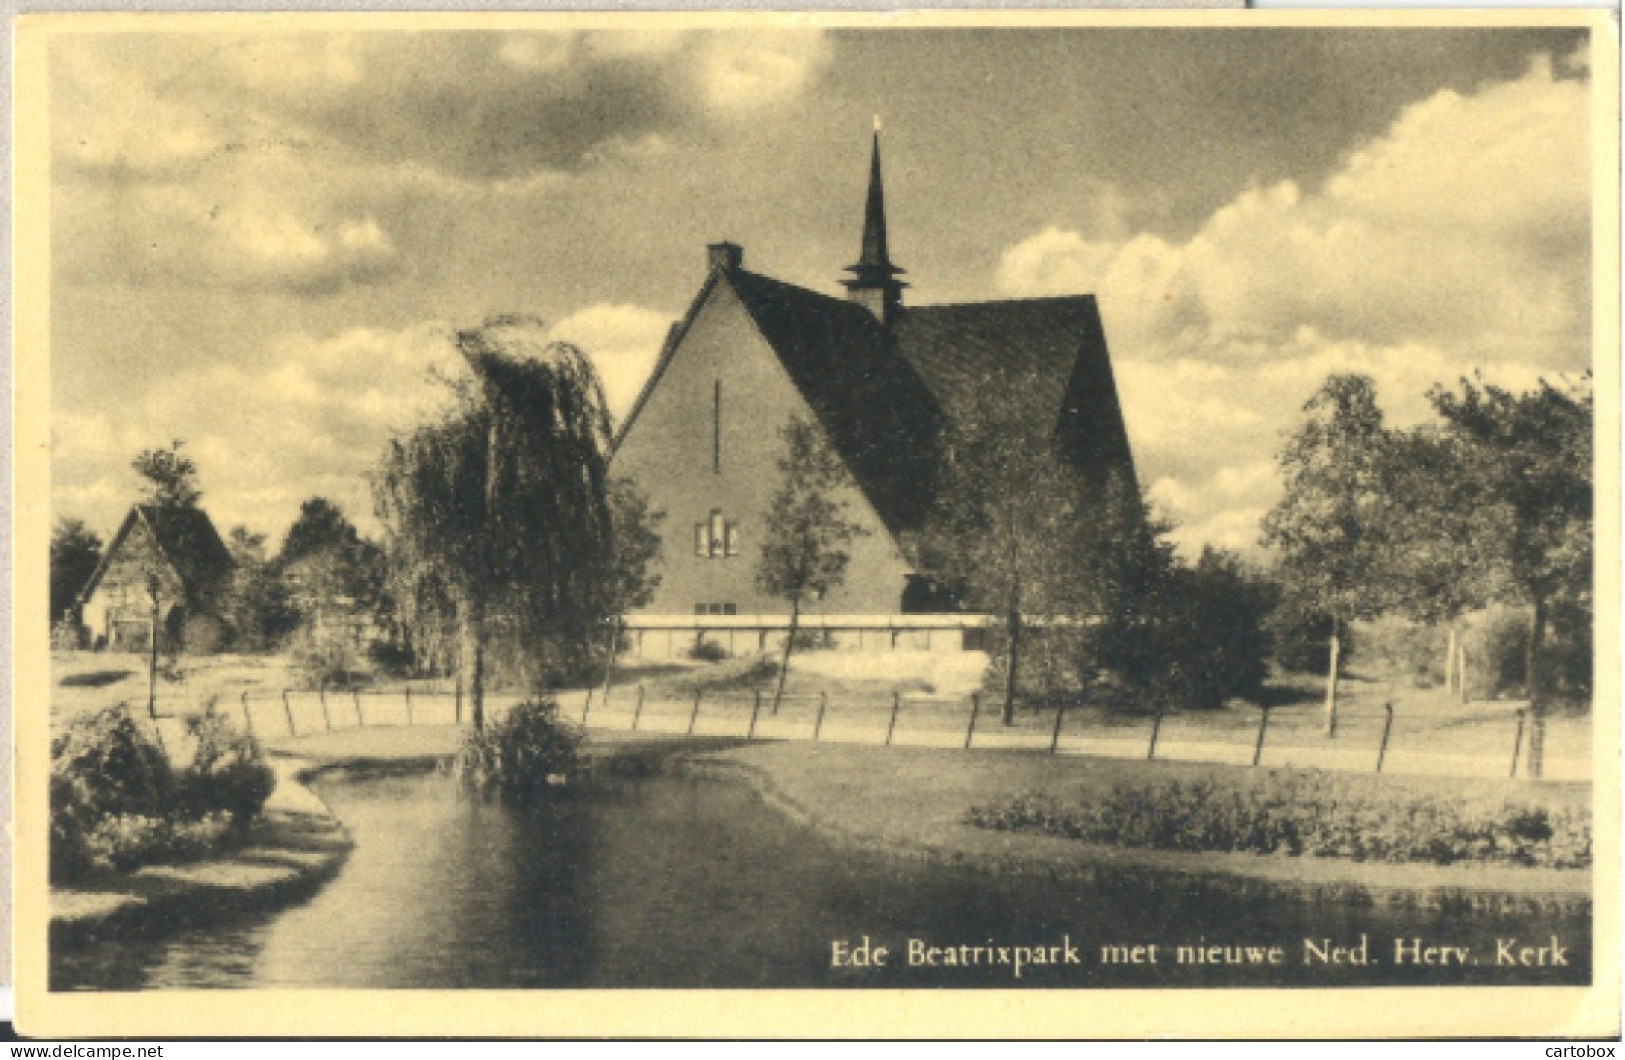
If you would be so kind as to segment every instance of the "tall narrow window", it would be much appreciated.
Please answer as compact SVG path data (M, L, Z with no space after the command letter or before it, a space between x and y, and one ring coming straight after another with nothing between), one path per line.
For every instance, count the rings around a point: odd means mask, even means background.
M721 556L725 554L726 524L720 509L713 509L710 514L710 555L715 556Z
M713 471L720 474L721 454L721 437L720 426L722 395L722 383L719 378L714 385L713 418Z

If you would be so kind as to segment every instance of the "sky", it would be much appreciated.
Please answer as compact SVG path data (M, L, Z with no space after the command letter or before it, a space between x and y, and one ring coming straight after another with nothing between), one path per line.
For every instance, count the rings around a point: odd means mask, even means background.
M496 313L532 313L594 357L615 413L631 405L665 334L705 279L705 244L724 238L743 244L746 268L831 294L859 247L872 121L881 119L891 256L908 270L910 304L1094 292L1100 303L1139 477L1183 550L1256 548L1259 519L1280 493L1275 456L1314 390L1331 372L1369 373L1394 425L1428 418L1427 388L1475 371L1515 388L1591 366L1590 86L1585 32L1565 29L814 29L77 34L55 38L50 53L53 511L109 536L141 486L128 464L138 450L184 438L215 522L281 537L306 496L326 495L371 530L369 475L391 432L409 428L445 400L433 374L459 371L452 335Z

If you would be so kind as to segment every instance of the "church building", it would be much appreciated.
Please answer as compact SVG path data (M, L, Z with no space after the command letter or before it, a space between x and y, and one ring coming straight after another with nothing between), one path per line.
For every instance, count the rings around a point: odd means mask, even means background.
M611 473L631 478L665 516L661 582L650 604L631 617L633 628L757 629L765 646L769 629L788 615L788 605L756 590L755 575L768 506L779 481L783 426L795 416L814 423L846 465L855 487L845 499L847 516L868 531L851 541L845 583L807 607L809 621L824 615L833 627L893 628L919 628L924 613L947 610L910 557L933 500L939 440L950 425L988 401L1020 394L1022 418L1052 423L1063 455L1095 481L1114 473L1133 479L1132 460L1096 299L1091 295L921 306L905 305L903 271L889 256L878 133L874 140L860 256L847 270L842 299L748 271L742 247L725 241L708 247L708 275L684 316L671 328L655 368L618 434Z

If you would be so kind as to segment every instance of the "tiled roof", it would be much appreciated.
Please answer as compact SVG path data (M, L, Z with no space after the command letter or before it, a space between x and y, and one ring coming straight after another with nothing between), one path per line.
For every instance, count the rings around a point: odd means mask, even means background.
M1055 429L1070 458L1087 473L1102 475L1113 468L1132 474L1132 462L1097 303L1092 295L907 307L893 326L897 347L927 383L950 419L964 421L992 401L1017 400L1030 407L1018 411Z
M159 550L174 570L185 588L189 603L195 606L205 602L206 598L232 570L234 561L207 514L197 508L167 508L151 505L136 505L130 510L103 556L102 563L82 592L82 598L87 599L93 594L110 562L137 523L145 524L153 535Z
M1020 414L1055 430L1075 465L1100 478L1113 469L1133 477L1132 462L1096 301L1089 296L906 307L888 331L866 306L735 268L713 270L683 320L673 325L656 368L620 431L624 439L695 317L719 283L730 284L818 418L879 515L900 540L921 527L931 504L941 433L953 420L965 420L995 402L1021 402Z

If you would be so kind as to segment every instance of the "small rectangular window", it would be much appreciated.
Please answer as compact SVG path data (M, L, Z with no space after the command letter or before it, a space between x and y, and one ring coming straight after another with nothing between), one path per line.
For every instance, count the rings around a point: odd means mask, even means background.
M695 615L705 615L709 613L709 605L701 603L696 603L694 609Z
M723 614L728 615L735 615L738 613L736 604L732 603L727 603L723 605Z
M709 538L710 556L720 556L724 555L725 537L725 522L720 509L713 509L710 514Z
M739 546L737 530L737 524L731 521L726 521L724 528L724 540L725 544L724 551L726 556L735 556L739 554Z

